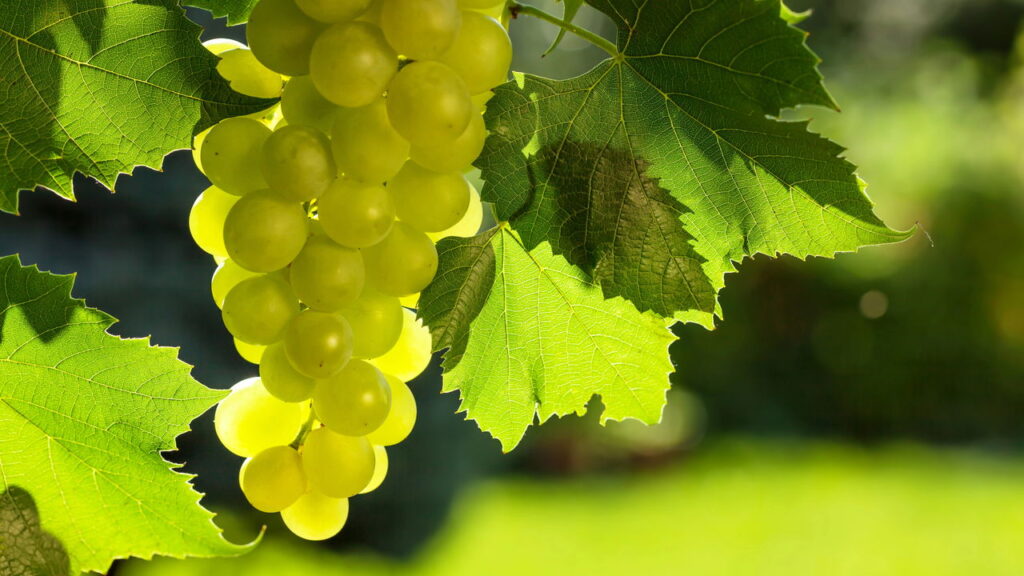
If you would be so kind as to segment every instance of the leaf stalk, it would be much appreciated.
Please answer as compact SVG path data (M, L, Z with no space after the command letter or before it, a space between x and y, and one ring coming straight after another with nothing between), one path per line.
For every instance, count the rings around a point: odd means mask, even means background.
M608 53L611 57L616 58L620 56L617 45L591 31L581 27L547 12L535 6L510 0L507 6L512 18L516 18L520 15L526 15L534 17L554 25L587 41Z

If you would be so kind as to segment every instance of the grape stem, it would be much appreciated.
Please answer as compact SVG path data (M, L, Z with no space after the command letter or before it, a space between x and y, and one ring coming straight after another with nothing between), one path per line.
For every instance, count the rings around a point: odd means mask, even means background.
M534 6L514 1L510 1L507 6L512 18L516 18L520 15L526 15L534 17L559 27L586 40L606 52L614 58L618 58L620 54L615 44L591 31L576 25Z

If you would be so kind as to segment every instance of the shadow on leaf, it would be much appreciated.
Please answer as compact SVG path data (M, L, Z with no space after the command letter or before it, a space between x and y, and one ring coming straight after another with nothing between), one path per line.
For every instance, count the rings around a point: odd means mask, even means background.
M0 574L7 576L68 576L70 572L70 558L64 546L56 537L42 529L38 510L34 500L28 492L18 486L12 486L0 496Z

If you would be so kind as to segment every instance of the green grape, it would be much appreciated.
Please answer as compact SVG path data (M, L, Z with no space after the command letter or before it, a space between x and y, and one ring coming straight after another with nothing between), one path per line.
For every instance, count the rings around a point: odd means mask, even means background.
M309 307L319 311L334 312L355 301L362 292L365 280L365 270L362 256L359 250L340 246L325 236L315 236L310 238L290 268L291 285L299 299Z
M322 494L336 498L346 498L356 495L367 486L372 477L375 464L375 456L371 445L365 438L344 436L331 431L326 428L319 428L311 431L306 438L302 451L302 460L307 477L312 488Z
M486 91L481 93L473 95L471 98L474 108L482 113L486 110L487 103L494 97L494 91Z
M316 40L310 60L310 76L320 93L328 100L341 106L356 107L368 105L381 96L398 70L398 57L385 39L379 28L367 22L350 22L331 26Z
M314 380L303 375L296 371L288 359L283 343L279 342L267 347L259 364L259 373L265 389L274 396L286 402L302 402L312 397L315 384Z
M270 272L285 267L299 254L307 238L307 215L300 203L287 201L268 189L246 195L236 203L227 216L224 229L224 240L229 257L242 267L255 272Z
M243 117L235 117L223 120L212 128L202 143L201 154L201 162L207 176L215 186L231 194L242 195L265 187L266 183L258 166L260 149L272 132L266 125L254 119Z
M247 279L259 276L259 273L252 272L243 268L230 259L226 259L214 272L211 282L211 291L214 301L218 308L222 308L224 300L231 289L241 282Z
M479 194L475 188L470 183L470 201L469 206L465 214L460 221L451 227L441 232L428 234L432 241L436 242L445 237L453 236L460 237L471 237L477 234L482 226L483 222L483 206Z
M292 126L308 126L317 128L324 132L329 133L336 114L341 109L321 96L309 76L301 76L292 78L288 81L283 91L280 104L284 119Z
M234 385L227 397L218 404L214 418L216 432L223 445L234 454L244 457L254 456L267 448L289 444L296 438L309 416L309 404L289 404L276 399L266 391L258 378L249 378Z
M294 202L306 202L320 196L337 176L337 170L334 160L329 139L316 128L304 126L285 126L274 132L267 140L262 149L262 168L265 180L273 191Z
M353 356L359 358L375 358L385 353L392 348L399 339L402 327L402 308L397 298L381 294L367 289L355 302L340 311L348 321L353 331Z
M293 366L298 372L311 378L326 378L332 376L344 367L352 356L352 331L347 321L341 315L305 310L291 320L284 331L284 345L287 356Z
M396 377L389 374L385 374L391 390L392 397L391 408L386 419L377 430L367 435L367 440L376 445L385 446L391 446L402 442L411 432L414 427L417 417L417 407L414 396L406 383Z
M465 132L475 110L465 83L459 75L445 64L431 61L419 61L406 65L395 77L388 88L387 107L390 120L397 132L416 146L440 145L454 141Z
M294 0L260 0L252 11L246 30L248 44L256 58L268 68L281 74L291 76L299 76L309 73L309 59L313 44L325 25L310 18L296 6Z
M381 27L389 43L401 54L412 60L424 60L435 59L447 50L454 41L461 24L462 15L455 0L381 0L380 17Z
M267 347L262 345L257 345L249 344L238 339L239 338L234 338L234 344L238 353L243 359L252 364L260 364L263 356Z
M468 11L463 13L463 24L453 44L439 59L461 75L471 94L484 93L504 83L507 79L512 60L512 43L505 28L496 20L478 12Z
M440 232L458 223L467 211L470 203L470 184L459 172L439 173L422 167L413 161L409 161L388 185L397 209L397 215L400 220L423 232Z
M396 132L388 119L386 102L383 98L379 98L372 103L361 108L347 109L338 115L331 132L333 151L340 171L350 178L368 183L378 184L387 181L396 174L409 156L410 144Z
M269 69L259 62L248 48L241 47L228 50L220 54L220 61L217 66L218 73L228 81L233 90L245 95L261 98L275 98L280 96L283 85L283 79L279 74Z
M345 178L335 181L318 200L317 207L318 219L326 234L334 241L345 246L356 248L365 248L378 243L388 235L394 223L395 217L395 207L390 194L381 184L368 184Z
M410 151L410 157L418 164L424 167L437 172L465 172L480 155L483 149L487 134L483 117L479 114L472 114L470 121L465 131L455 141L441 145L423 145L412 147Z
M381 242L363 251L368 285L378 291L391 296L401 296L422 291L432 280L437 270L438 258L434 243L423 233L403 222L396 222L390 234Z
M301 538L313 541L320 541L328 539L338 534L344 526L348 516L349 507L348 498L332 498L311 490L303 495L291 506L281 512L281 518L290 531Z
M251 505L259 511L269 513L282 511L292 505L306 492L307 484L300 456L291 446L276 446L267 449L246 460L241 467L239 475L239 483L243 493Z
M239 199L237 196L230 195L212 185L198 196L190 212L189 219L189 228L192 236L197 245L204 251L215 256L226 257L227 253L223 237L224 223L228 213Z
M214 127L210 127L199 133L194 137L193 142L192 154L195 165L199 171L205 173L202 163L202 147L205 141L206 137L212 129Z
M222 310L223 322L231 334L244 342L257 345L265 345L273 343L281 338L288 323L298 313L299 304L290 287L276 275L264 275L245 280L236 285L226 296Z
M386 477L388 471L389 465L386 449L382 446L373 446L375 457L375 466L373 475L369 483L359 494L367 494L377 489L383 482Z
M318 418L326 427L334 432L348 436L364 436L380 427L390 410L391 394L387 380L377 368L363 360L352 360L343 369L333 376L317 383L313 397L313 408Z
M203 42L203 46L210 52L215 55L219 55L230 50L247 48L244 44L233 39L227 38L215 38Z
M298 7L310 17L322 22L333 23L351 20L365 12L372 0L295 0Z
M378 0L372 0L366 11L357 18L358 21L362 21L374 24L374 25L379 27L381 19L380 16L382 3Z
M431 359L432 339L429 331L411 310L403 310L403 326L401 336L395 346L388 353L369 361L383 372L404 381L411 381L423 372L429 365Z

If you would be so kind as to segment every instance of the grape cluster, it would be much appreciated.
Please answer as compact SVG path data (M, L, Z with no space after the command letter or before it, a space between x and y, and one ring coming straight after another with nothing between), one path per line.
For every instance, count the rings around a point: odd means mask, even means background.
M247 32L249 47L229 41L210 41L206 46L221 57L218 69L237 92L281 100L277 106L253 116L226 119L195 138L196 162L213 184L194 202L189 225L196 243L218 261L211 291L242 358L259 365L259 377L238 382L216 410L216 431L227 450L246 458L239 475L242 491L256 510L280 513L285 524L300 537L317 540L335 536L348 518L348 498L376 489L387 472L387 448L407 438L416 420L416 403L407 383L426 368L431 354L431 336L411 309L438 269L435 241L446 236L476 234L484 215L478 194L464 175L481 152L486 134L482 113L492 88L507 80L512 48L504 26L492 16L501 14L504 0L260 0L253 10Z

